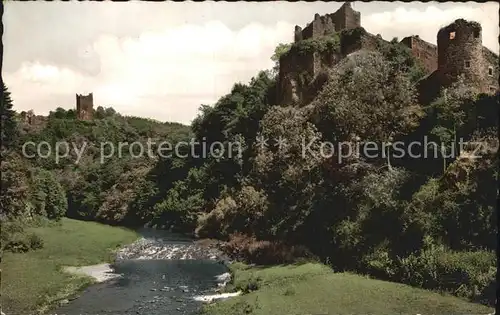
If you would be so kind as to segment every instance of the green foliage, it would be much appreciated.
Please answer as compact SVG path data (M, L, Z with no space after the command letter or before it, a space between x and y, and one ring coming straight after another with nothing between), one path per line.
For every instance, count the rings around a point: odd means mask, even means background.
M234 200L231 196L224 197L218 200L214 208L211 212L200 217L198 223L196 234L201 237L211 237L228 238L230 234L234 233L235 231L252 234L257 233L261 230L263 222L262 221L268 206L267 201L267 196L261 191L257 191L254 187L248 186L243 186L235 195Z
M9 221L2 221L1 238L1 248L2 256L4 251L8 251L18 253L23 253L31 250L35 250L43 248L44 244L43 239L38 235L34 233L27 233L25 230L25 223L15 220Z
M50 219L58 220L65 216L68 208L68 203L64 189L51 172L43 169L38 168L33 170L32 179L32 193L36 214L46 216Z
M412 83L416 83L426 75L426 71L423 65L419 59L415 58L410 49L395 38L389 42L384 41L379 37L376 43L376 48L390 63L392 68L393 68L397 71L404 73Z
M49 114L49 119L76 119L76 111L73 109L66 110L63 108L59 107L54 111L50 111Z
M5 146L7 148L12 145L18 135L16 118L15 115L15 111L12 109L13 103L10 92L9 92L5 82L2 81L2 96L0 105L1 119L1 138L2 152Z
M347 47L361 42L363 37L367 34L366 30L365 29L361 27L356 27L358 28L346 29L342 30L340 33L340 39L342 46L343 47Z
M36 142L47 141L54 148L56 143L64 141L73 145L83 152L76 166L77 156L75 150L71 149L67 158L56 161L53 156L45 159L37 157L31 161L38 169L32 180L33 185L34 212L56 218L67 213L69 217L100 220L104 222L139 225L157 218L151 209L166 192L158 188L167 189L171 187L174 179L170 173L174 165L166 164L161 168L156 167L157 160L156 150L160 142L167 141L173 144L190 136L191 132L186 126L174 123L164 123L149 119L134 117L125 117L118 114L111 108L98 107L96 120L88 121L75 120L65 109L59 108L50 115L46 126L40 132L25 134L21 140ZM139 153L131 150L129 144L138 141L146 150L149 146L154 156L150 157L147 151L139 158L134 158L130 155ZM110 157L102 163L100 152L104 142L104 149L109 149ZM34 154L33 147L28 147L28 154ZM63 191L56 184L57 180L61 182ZM119 143L126 144L119 150ZM64 205L63 199L67 200L68 206ZM153 170L159 172L148 175ZM57 197L66 194L67 198Z
M317 123L322 133L336 136L330 140L341 141L353 140L353 135L359 137L363 141L374 141L381 143L389 140L393 137L406 134L418 125L419 119L422 115L422 111L416 100L415 90L408 78L393 70L390 63L383 58L379 53L361 51L340 62L332 71L331 78L314 102Z
M296 54L300 56L309 55L313 53L334 53L332 52L340 53L340 46L341 34L337 33L317 37L311 38L293 43L287 52L281 55L292 53Z
M27 165L20 155L14 152L6 152L1 161L1 183L0 187L1 191L0 198L0 207L2 210L2 214L9 218L26 217L31 217L29 201L30 196L28 176L26 172Z
M401 281L412 285L430 289L437 289L450 292L463 297L471 298L471 299L480 297L482 293L490 284L494 280L496 272L495 263L495 256L492 252L480 251L452 251L441 245L435 245L431 243L418 254L413 254L405 258L398 259L396 265L396 274Z

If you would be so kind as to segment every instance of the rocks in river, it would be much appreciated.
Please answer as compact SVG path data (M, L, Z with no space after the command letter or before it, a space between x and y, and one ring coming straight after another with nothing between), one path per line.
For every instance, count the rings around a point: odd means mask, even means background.
M182 243L173 243L170 241L159 238L149 238L147 239L141 239L134 243L122 249L117 252L117 259L157 259L180 260L193 260L191 259L201 260L205 259L210 260L216 260L221 256L221 252L216 248L210 247L206 247L193 243L188 242ZM165 279L164 274L161 279Z
M216 276L217 281L222 282L230 281L232 276L231 275L229 272L225 272L227 273L224 273L220 275Z
M58 304L61 306L62 306L69 303L70 301L67 299L62 299L64 300L60 300Z

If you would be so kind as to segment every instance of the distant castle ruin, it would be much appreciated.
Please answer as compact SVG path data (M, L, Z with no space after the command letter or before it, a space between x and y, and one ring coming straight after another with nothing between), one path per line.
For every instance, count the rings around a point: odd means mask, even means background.
M77 119L84 120L91 120L93 117L93 94L91 93L87 95L82 95L76 94L76 113Z
M82 95L76 94L76 109L75 113L77 119L82 120L92 120L94 115L93 93L86 95ZM36 115L32 109L28 111L21 111L20 116L21 122L25 125L31 126L38 125L43 125L47 121L47 117L38 115Z
M479 23L458 19L451 24L439 30L437 37L437 46L420 39L418 35L408 36L399 42L411 50L412 55L421 62L428 75L418 84L422 102L427 102L436 96L441 87L448 85L457 79L460 75L464 75L468 82L476 86L482 93L495 93L498 89L498 56L482 45L482 29ZM362 49L376 50L379 42L383 40L380 35L373 35L361 28L361 14L352 8L350 2L345 2L336 12L322 16L315 14L314 20L303 29L299 26L295 26L294 35L295 43L305 40L317 38L345 30L351 30L351 35L348 40L340 40L340 51L313 51L305 52L292 49L281 57L279 62L278 91L277 100L282 105L303 104L310 102L319 89L326 80L325 70L332 67L349 54Z

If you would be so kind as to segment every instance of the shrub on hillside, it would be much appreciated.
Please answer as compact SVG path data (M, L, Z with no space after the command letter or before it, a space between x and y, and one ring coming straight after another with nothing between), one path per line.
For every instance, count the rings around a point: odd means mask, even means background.
M28 240L30 249L34 250L43 248L44 246L44 242L42 238L38 235L34 233L30 233L27 238Z
M21 156L15 153L6 153L2 152L2 159L0 169L1 178L0 189L0 209L2 209L2 214L9 218L29 217L31 214L28 202L29 192L29 184L26 172L26 166Z
M2 222L1 237L1 246L2 254L4 250L5 251L17 252L20 253L38 249L43 248L43 239L39 236L33 233L29 234L25 232L24 227L22 223L17 221L8 221Z
M68 204L65 191L52 172L39 168L35 168L32 173L32 196L36 214L46 216L50 219L58 220L65 215L68 207Z
M230 234L229 241L223 246L223 250L232 257L249 263L253 263L261 265L269 265L276 264L293 263L304 258L309 259L314 259L313 255L303 246L296 246L290 245L277 241L270 241L258 240L254 237L250 237L239 233Z
M267 195L262 191L257 190L251 186L243 186L239 191L233 194L235 196L228 196L221 199L217 202L214 209L207 214L201 216L198 221L198 226L196 230L197 235L203 237L221 237L226 239L231 234L236 231L248 234L252 234L259 230L258 226L262 224L262 220L268 207Z
M452 251L442 245L429 245L418 254L412 254L405 258L398 259L394 264L397 269L395 273L397 278L404 283L429 289L435 289L450 292L456 295L473 299L480 297L494 279L496 274L496 265L495 256L492 252L484 251Z

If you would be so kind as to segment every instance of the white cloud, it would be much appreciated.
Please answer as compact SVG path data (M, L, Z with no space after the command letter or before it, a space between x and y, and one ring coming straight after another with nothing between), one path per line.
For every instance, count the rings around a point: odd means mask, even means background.
M5 76L16 103L16 110L28 110L36 105L35 112L42 114L59 106L66 108L73 107L74 93L84 93L93 92L95 105L113 106L121 113L140 116L149 115L157 119L189 123L196 115L198 108L204 100L214 101L229 91L234 83L240 81L246 82L260 70L272 67L270 57L277 43L290 40L290 30L294 26L282 22L272 26L251 24L238 31L232 31L219 21L214 21L201 25L186 24L160 32L146 32L138 38L126 38L120 39L111 35L101 35L92 46L81 50L99 55L101 65L99 73L96 77L87 76L70 69L36 63L24 63L18 71ZM45 103L40 105L34 100L46 98L50 93L63 95L68 94L66 104ZM29 94L21 95L28 90Z
M499 7L498 3L489 2L482 4L478 7L472 8L467 5L459 5L450 9L441 9L436 5L432 5L422 10L419 10L414 8L408 9L403 6L398 7L392 11L372 14L362 18L362 25L368 31L375 34L380 33L385 39L391 39L394 37L402 38L410 35L418 35L423 39L431 43L436 44L437 32L442 27L448 25L458 18L480 22L483 29L483 44L491 50L497 52L499 51L498 40L499 33L498 22L498 11Z
M81 47L74 48L79 63L92 65L96 70L94 75L62 64L38 62L34 53L33 60L26 60L16 71L3 74L18 110L34 109L37 114L45 114L57 107L74 108L75 94L93 92L95 105L112 106L118 111L124 114L149 117L161 120L188 123L195 117L199 106L204 103L212 103L230 90L233 84L239 81L246 82L260 70L272 67L271 56L277 43L293 41L293 26L300 23L291 18L272 24L253 22L238 30L232 30L221 20L209 21L203 24L181 24L165 26L161 29L157 20L153 21L155 28L147 28L138 36L132 35L128 37L119 36L111 31L101 31L94 37L82 35L87 40L82 42ZM379 33L386 39L417 34L423 39L434 43L438 29L459 17L479 21L483 26L483 43L492 50L498 51L498 4L487 3L478 8L470 8L464 5L443 9L437 4L418 9L411 9L402 4L396 4L391 11L371 14L362 13L362 26L373 34ZM15 40L16 36L9 36L10 40ZM296 12L289 16L298 16ZM151 10L159 9L151 6Z

